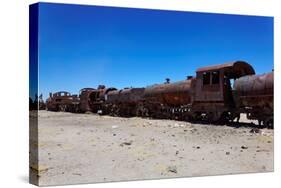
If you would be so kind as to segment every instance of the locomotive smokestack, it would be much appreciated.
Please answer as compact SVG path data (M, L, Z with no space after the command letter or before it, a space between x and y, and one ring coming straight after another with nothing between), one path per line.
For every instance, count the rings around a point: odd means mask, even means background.
M170 82L170 78L166 78L165 80L166 80L165 84L169 84Z
M186 79L189 80L193 77L191 76L187 76Z
M105 89L105 85L98 85L98 89Z

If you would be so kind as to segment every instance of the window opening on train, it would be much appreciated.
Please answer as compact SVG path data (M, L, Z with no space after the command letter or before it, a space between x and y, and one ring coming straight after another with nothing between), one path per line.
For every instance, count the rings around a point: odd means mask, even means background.
M212 73L212 84L219 84L219 71L215 71L213 72Z
M209 85L210 83L210 72L204 72L203 75L203 85Z

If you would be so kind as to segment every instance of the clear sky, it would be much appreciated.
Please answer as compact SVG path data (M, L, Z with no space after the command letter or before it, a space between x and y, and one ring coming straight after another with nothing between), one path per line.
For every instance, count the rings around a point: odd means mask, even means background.
M100 83L110 87L122 88L127 87L141 87L157 83L163 83L166 78L176 81L185 79L187 75L194 75L197 68L205 66L238 60L244 60L251 64L258 73L270 72L273 68L273 17L247 16L170 11L88 6L40 3L39 12L39 93L43 93L44 98L48 98L48 93L63 90L69 91L74 94L84 87L97 87Z

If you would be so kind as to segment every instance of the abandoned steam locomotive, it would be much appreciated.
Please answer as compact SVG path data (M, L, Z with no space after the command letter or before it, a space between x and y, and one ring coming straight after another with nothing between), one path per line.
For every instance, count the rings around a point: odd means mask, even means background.
M254 119L259 121L259 123L268 126L273 126L273 72L261 75L255 75L255 71L251 65L243 61L238 61L229 63L196 69L196 77L188 76L186 80L170 83L169 78L165 83L152 85L144 88L126 88L119 90L115 88L107 88L101 84L97 89L91 88L87 88L81 89L79 95L72 95L67 92L59 92L50 95L46 102L46 109L54 111L83 112L90 111L94 113L105 114L128 117L135 116L173 119L189 121L196 121L221 122L232 121L239 118L241 113L246 113L248 119Z

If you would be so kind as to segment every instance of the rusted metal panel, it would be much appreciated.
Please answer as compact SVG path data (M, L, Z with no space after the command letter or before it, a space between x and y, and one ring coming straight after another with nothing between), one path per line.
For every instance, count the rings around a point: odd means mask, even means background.
M53 102L58 104L70 104L72 101L72 97L70 93L65 91L59 91L61 92L57 92L53 94L52 95L50 98L52 103Z
M164 103L168 105L177 106L191 103L191 95L192 97L191 90L191 85L194 80L195 79L188 79L190 80L185 80L177 82L172 83L158 84L146 87L144 93L145 100L153 102Z
M117 90L117 89L113 87L108 87L110 88L106 88L102 90L101 90L100 94L100 98L104 101L106 101L108 96L108 94L109 92Z
M141 100L142 100L144 91L144 88L127 88L125 89L112 91L108 93L108 97L106 102L109 103L136 103Z
M91 111L90 105L89 103L89 99L90 101L89 97L92 92L96 91L96 89L92 88L85 88L81 89L79 94L80 100L80 102L79 107L81 112L84 112Z
M197 102L205 102L220 101L224 101L224 97L223 93L224 89L224 75L222 70L220 70L219 73L219 82L216 84L212 84L210 81L210 84L204 85L203 82L203 72L197 72L196 80L195 95L195 99L193 99Z
M57 111L75 111L77 110L77 106L79 103L79 99L77 95L72 95L68 92L64 91L60 91L60 92L53 93L55 94L50 93L50 97L47 99L46 104L48 110Z
M105 101L107 98L107 96L108 92L116 90L116 88L110 87L111 88L107 88L103 85L101 85L97 87L99 88L93 91L89 94L89 105L91 109L91 111L96 112L97 112L102 109L102 106Z
M273 76L274 78L273 72L265 74L259 75L246 76L236 80L234 84L234 89L238 96L240 101L241 105L245 106L258 107L256 106L265 107L263 108L268 107L272 109L273 109L273 97L274 81Z
M234 82L234 90L233 92L235 96L237 107L240 111L247 114L247 119L255 119L259 121L259 123L269 127L273 127L274 99L273 93L274 93L274 77L273 72L267 74L248 76L242 77Z
M233 62L217 65L205 67L197 69L197 73L196 92L195 101L200 103L204 102L208 105L214 101L223 102L227 108L228 107L233 106L233 99L231 90L232 90L231 86L230 79L234 79L238 78L242 76L256 74L252 66L244 61L236 61ZM214 84L212 79L214 73L219 74L219 80ZM208 83L204 83L204 76L208 75L208 79L209 79Z

